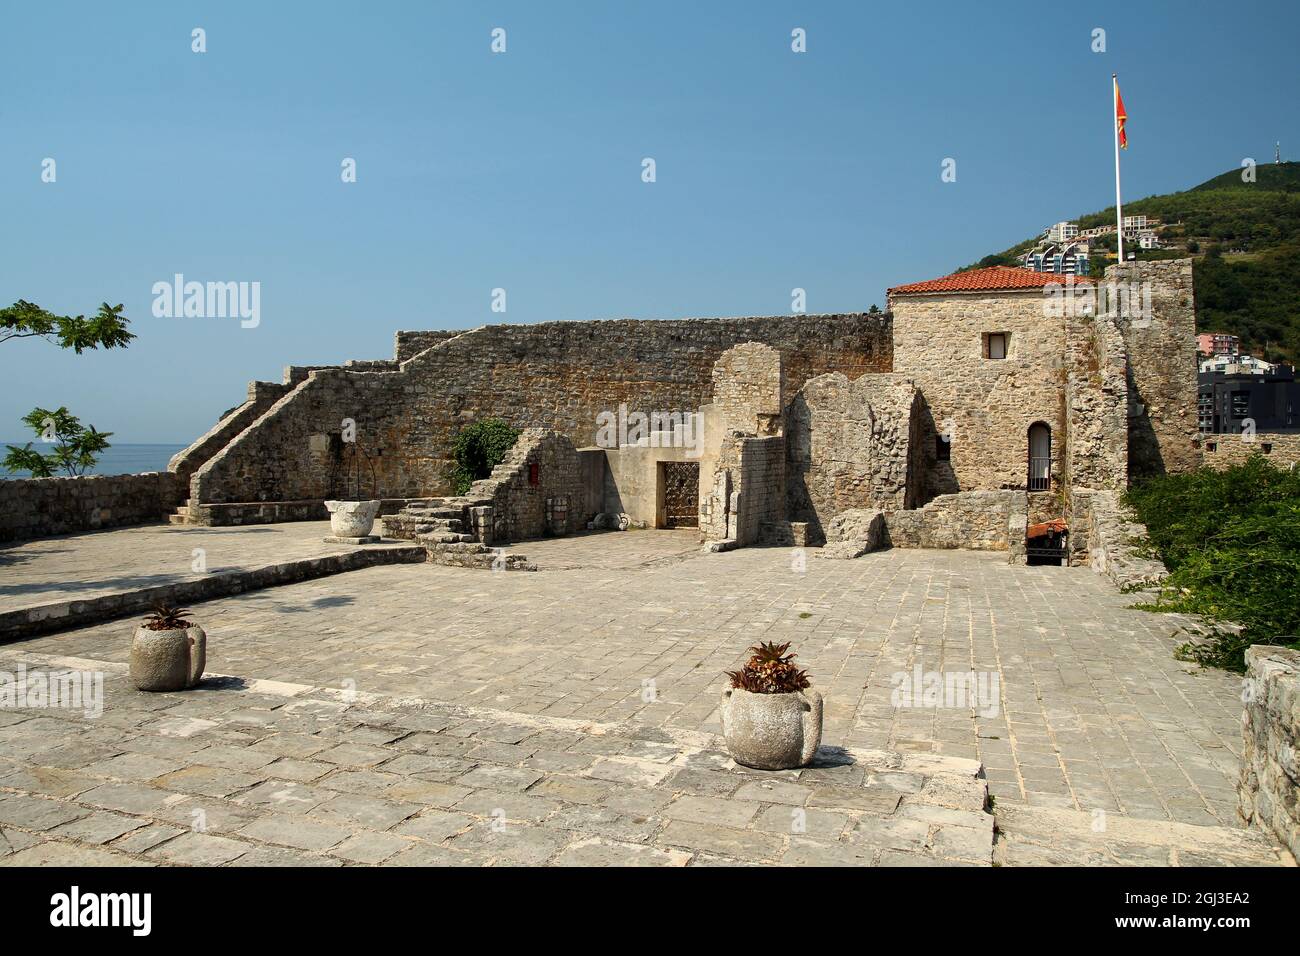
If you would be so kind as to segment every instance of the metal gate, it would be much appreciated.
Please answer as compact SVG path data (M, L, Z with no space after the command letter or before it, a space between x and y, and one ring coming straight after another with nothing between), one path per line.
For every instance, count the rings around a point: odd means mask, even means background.
M666 462L661 465L664 491L664 527L669 528L698 527L699 479L699 462Z

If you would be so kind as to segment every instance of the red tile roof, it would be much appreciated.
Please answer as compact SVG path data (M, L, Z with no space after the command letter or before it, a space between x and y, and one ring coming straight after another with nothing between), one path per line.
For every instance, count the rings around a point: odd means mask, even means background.
M1046 272L1039 272L1022 267L993 266L953 274L935 279L891 288L887 290L887 295L954 292L1012 290L1041 288L1050 284L1064 284L1073 280L1076 284L1089 284L1093 281L1087 277L1069 276Z

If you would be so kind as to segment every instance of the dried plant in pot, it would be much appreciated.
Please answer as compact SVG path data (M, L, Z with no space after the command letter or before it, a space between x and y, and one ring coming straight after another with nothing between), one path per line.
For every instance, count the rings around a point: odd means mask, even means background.
M206 661L206 634L201 627L189 619L189 611L158 604L135 631L129 655L130 678L138 690L154 692L178 691L194 687L202 677Z
M726 672L732 685L723 692L721 706L723 733L730 754L737 763L757 769L773 770L792 769L810 764L820 743L822 730L823 702L820 693L811 690L807 673L795 666L789 644L763 643L750 648L751 656L742 669Z

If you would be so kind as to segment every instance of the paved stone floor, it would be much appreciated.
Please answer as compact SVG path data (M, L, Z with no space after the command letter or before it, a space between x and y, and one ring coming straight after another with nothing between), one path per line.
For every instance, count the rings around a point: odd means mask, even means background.
M359 693L385 700L412 696L445 715L449 706L498 716L469 718L477 729L419 741L418 760L392 764L419 729L344 713L326 727L276 725L302 704L241 703L252 691L153 697L110 680L105 717L84 723L83 744L61 743L67 720L0 713L0 755L16 765L0 784L12 797L74 795L85 810L83 783L117 778L146 802L191 793L175 781L220 777L202 796L238 802L273 778L314 786L341 773L405 773L406 763L435 775L425 782L559 800L537 823L591 804L568 798L584 784L550 783L505 769L592 776L582 748L597 736L679 748L658 762L678 769L639 777L653 835L609 837L623 843L687 854L657 862L706 862L712 857L788 862L797 831L762 849L710 848L708 827L752 831L776 811L738 792L743 774L717 750L717 703L724 676L757 640L791 641L828 703L824 744L878 757L811 772L828 774L900 760L981 761L998 808L1022 812L1018 862L1053 862L1039 852L1064 827L1078 829L1080 855L1101 818L1157 822L1173 840L1199 831L1254 854L1246 831L1232 831L1240 744L1240 679L1173 660L1179 618L1128 610L1129 599L1087 568L1010 567L1003 556L976 552L891 550L848 561L824 560L787 549L748 549L710 556L683 545L683 535L634 531L520 545L543 571L495 573L416 564L375 568L204 603L196 611L209 635L209 670L274 687L310 685L316 695ZM29 640L0 649L2 667L66 655L119 666L126 660L131 624L118 622ZM977 672L991 693L979 702L919 700L920 706L895 706L895 675ZM709 794L663 784L669 775L709 769L715 795L753 808L713 807L722 817L679 820L650 811ZM498 720L578 734L582 742L505 740L491 736ZM915 840L891 849L944 860L980 862L982 858L946 853L936 832L904 827ZM338 747L359 747L366 760L353 768L296 767ZM276 755L262 730L321 738ZM213 757L196 757L197 742L158 729L198 727ZM838 820L831 854L845 852L858 823ZM670 845L659 838L669 829L699 838ZM576 829L577 839L604 840L612 831ZM142 726L139 712L152 706L169 712ZM464 835L459 830L436 842L441 854ZM550 763L530 768L534 744ZM570 849L538 836L551 847L550 861ZM115 720L142 742L123 743ZM807 813L827 806L805 793ZM354 778L373 797L377 782ZM401 783L385 778L384 799Z
M243 570L352 551L352 545L327 544L321 539L329 533L329 521L224 528L148 525L0 545L0 612L64 601L75 600L195 579L204 574ZM195 571L196 549L202 549L202 571Z
M749 864L894 865L990 865L994 833L977 762L953 758L824 750L815 766L788 773L765 773L737 767L708 735L526 715L292 685L217 680L184 694L144 695L128 686L122 667L109 667L105 690L113 705L97 723L62 710L1 712L0 865L535 865L726 865ZM75 666L82 662L29 659L36 664Z

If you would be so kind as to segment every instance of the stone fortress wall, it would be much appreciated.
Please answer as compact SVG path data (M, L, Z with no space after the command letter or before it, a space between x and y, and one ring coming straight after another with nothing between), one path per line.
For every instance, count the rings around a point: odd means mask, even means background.
M282 383L252 383L247 399L174 460L157 511L181 504L179 520L215 524L321 518L325 498L380 497L387 515L409 502L447 494L451 439L463 425L487 417L563 436L576 451L593 445L601 413L692 413L708 424L699 478L700 527L705 538L821 542L834 516L857 509L903 514L945 496L937 515L961 515L972 545L1014 548L1015 527L994 533L1003 513L1013 525L1060 517L1088 528L1096 499L1076 508L1073 492L1117 492L1130 473L1196 465L1194 323L1188 261L1128 265L1123 277L1150 288L1151 314L1096 317L1052 306L1042 289L894 295L888 313L687 320L563 322L397 333L393 358L327 367L289 367ZM636 511L646 526L658 522L657 467L692 457L644 443L580 455L579 481L564 479L576 521L599 511ZM984 521L974 517L988 502L946 496L1027 490L1028 429L1038 421L1051 428L1051 487ZM922 515L890 523L899 541L949 539ZM988 355L989 334L1006 335L1006 358ZM519 527L537 527L536 507Z
M454 335L401 333L397 355L428 345L389 368L374 371L343 367L314 370L254 423L194 473L190 496L194 504L321 499L342 493L350 475L361 474L360 494L384 498L411 498L445 493L451 440L460 427L479 418L498 416L517 428L536 427L558 430L580 447L593 444L598 414L626 406L642 412L695 411L712 399L712 366L726 348L749 341L766 344L781 351L788 379L796 386L812 376L835 370L853 377L891 370L892 338L888 316L854 314L736 319L571 322L489 326ZM356 449L345 448L339 436L344 418L356 422Z

